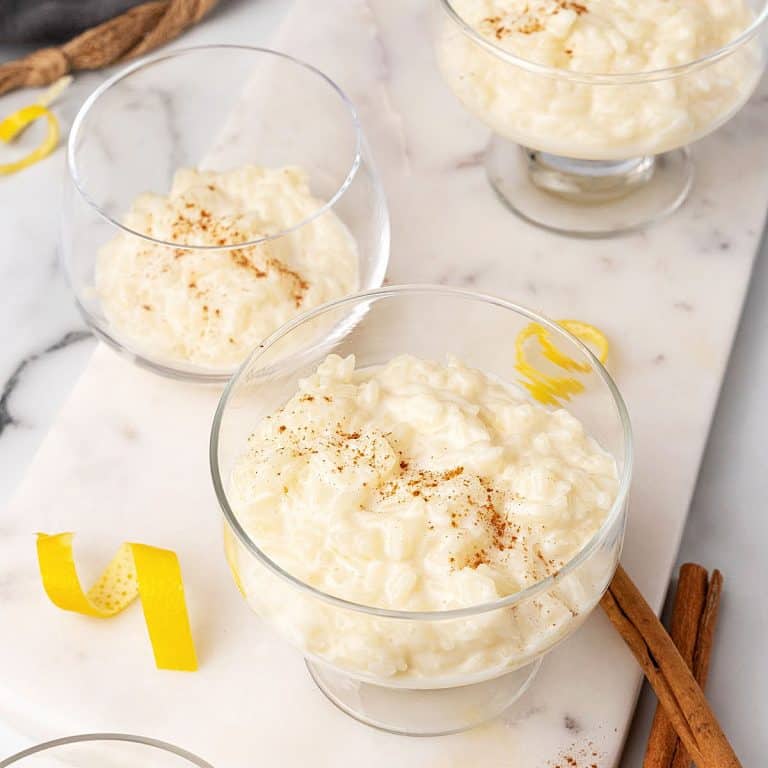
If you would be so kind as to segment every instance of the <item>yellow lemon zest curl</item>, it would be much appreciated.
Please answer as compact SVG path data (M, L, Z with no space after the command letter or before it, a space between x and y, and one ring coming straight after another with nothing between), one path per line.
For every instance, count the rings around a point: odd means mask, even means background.
M140 596L146 624L157 667L163 669L195 671L198 665L185 602L182 576L177 556L173 551L135 543L124 543L93 586L87 593L83 591L77 575L72 548L73 533L50 535L40 533L37 537L37 550L40 573L45 591L52 602L62 609L101 619L114 617Z
M47 157L58 145L60 134L58 118L47 108L71 82L72 77L66 76L61 78L46 91L42 95L38 101L30 105L23 107L0 121L0 141L7 143L11 142L20 136L26 128L38 119L45 118L48 124L47 134L39 145L25 156L15 161L7 163L0 163L0 175L8 175L21 170Z
M567 401L584 390L584 384L572 376L555 376L545 373L534 366L527 357L528 340L536 339L542 356L558 367L569 372L589 373L591 369L590 365L573 359L561 351L552 340L548 329L538 323L529 323L517 336L515 342L516 369L522 376L521 384L537 401L550 405L559 405L561 400ZM592 347L601 363L605 363L609 349L608 341L604 334L597 328L581 321L564 319L556 322L563 328Z

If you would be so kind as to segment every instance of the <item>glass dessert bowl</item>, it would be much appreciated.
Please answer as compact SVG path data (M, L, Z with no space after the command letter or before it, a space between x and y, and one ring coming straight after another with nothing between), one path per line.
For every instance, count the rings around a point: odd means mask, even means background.
M54 766L77 766L81 768L123 768L130 765L141 765L150 768L213 768L208 762L185 750L168 743L147 737L116 733L95 733L69 736L38 744L23 750L0 761L0 768L50 768Z
M81 109L70 133L62 239L64 264L80 311L98 336L142 365L169 376L204 381L225 381L254 347L289 318L323 303L382 283L389 255L389 222L385 199L354 106L335 84L315 68L281 53L257 48L218 45L169 51L134 63L97 88Z
M545 654L586 620L613 576L621 549L631 468L631 434L626 408L612 379L590 350L557 324L501 299L435 286L402 286L373 290L326 305L284 326L255 351L229 383L215 416L210 444L213 483L224 515L225 550L236 584L252 609L302 652L314 681L334 704L357 720L385 730L414 736L458 732L497 716L524 692ZM525 395L511 340L535 326L584 373L580 392L564 410L546 408ZM323 318L326 325L354 318L336 337L289 359L281 349L303 325ZM509 345L509 354L500 354L500 340Z
M444 80L466 108L492 129L493 135L484 157L489 180L504 203L527 221L564 234L597 237L634 229L670 213L682 204L692 186L693 168L687 146L718 128L742 107L757 86L765 65L765 22L768 12L766 0L730 0L692 4L665 0L619 4L598 0L490 0L435 0L435 30L437 61Z

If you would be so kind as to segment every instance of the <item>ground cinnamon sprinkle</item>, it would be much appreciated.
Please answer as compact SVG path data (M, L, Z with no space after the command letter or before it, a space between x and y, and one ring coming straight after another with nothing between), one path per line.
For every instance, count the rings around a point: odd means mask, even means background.
M550 759L547 764L548 768L599 768L599 761L603 756L597 749L593 742L590 741L585 743L574 743L566 749L562 751L557 758Z
M230 257L237 266L247 269L260 279L267 277L271 269L277 272L281 277L286 278L293 283L292 297L297 308L301 306L305 293L309 288L309 284L300 273L289 268L277 258L269 257L266 261L266 269L262 269L252 262L246 253L246 249L238 249L230 250Z
M293 281L294 285L293 297L297 308L300 307L304 297L304 293L308 290L309 286L308 282L296 271L290 269L276 258L270 258L267 263L282 275Z
M480 24L481 28L490 32L500 41L516 32L520 34L529 35L543 31L546 27L542 20L545 16L556 15L562 10L569 10L581 16L589 11L588 7L577 0L554 0L554 3L550 2L542 3L532 10L527 3L522 11L514 18L510 16L504 17L498 15L487 17Z
M209 210L199 207L195 202L184 202L185 211L177 215L171 226L171 239L175 241L186 242L191 234L201 231L209 233L216 243L221 246L245 243L249 237L237 227L237 221L216 218ZM259 248L268 247L268 244L236 247L229 251L230 258L235 265L249 271L258 279L265 279L271 271L278 274L280 278L288 281L291 286L291 295L297 308L302 305L305 293L309 288L309 284L299 272L290 268L277 258L268 256L261 267L253 259L259 252ZM177 248L174 253L176 260L187 254L189 250ZM208 185L208 189L215 190L214 185Z
M579 15L587 14L588 8L583 4L578 2L574 2L570 0L566 0L561 4L565 9L572 10Z
M505 494L493 488L490 480L483 478L474 478L470 476L462 480L462 487L469 488L479 480L482 491L482 501L471 493L461 493L461 498L466 501L466 508L462 511L454 509L450 513L450 527L456 530L469 524L482 526L488 530L490 541L487 547L476 550L460 567L476 568L483 564L490 564L495 553L501 553L517 545L520 529L509 522L503 510L497 505L502 504ZM413 497L429 502L433 491L461 477L465 471L463 465L439 472L431 470L413 468L412 462L402 458L399 463L401 474L380 484L376 490L381 499L391 498L399 492L406 491ZM457 498L457 491L450 485L447 490L441 491L442 495ZM451 560L452 566L456 566L455 560Z
M251 262L245 252L245 249L241 249L234 249L229 252L231 259L235 265L250 271L258 278L264 278L268 275L267 271L261 269Z
M541 31L545 28L538 19L532 19L531 21L519 27L518 30L521 34L529 35Z
M485 550L478 550L472 557L466 565L474 570L482 564L489 564L488 556Z
M538 558L550 576L559 565L553 560L547 560L537 548L529 548L527 538L533 535L530 524L526 538L520 525L508 519L505 507L516 496L509 491L495 488L491 479L466 472L464 465L438 470L419 468L413 460L399 452L395 472L371 484L369 490L374 496L372 502L408 497L429 503L436 497L441 508L447 507L450 528L463 537L462 529L477 528L485 534L470 554L450 560L451 568L477 568L483 565L492 565L505 551L517 549L521 557L529 563ZM341 420L328 431L318 434L305 428L290 432L290 447L285 448L296 457L330 451L331 468L340 473L352 466L376 467L379 463L377 455L382 438L387 439L391 435L349 430ZM299 403L313 402L320 398L327 401L328 396L306 392L297 397ZM427 528L435 531L435 524L427 519ZM279 433L285 432L285 426L278 426Z

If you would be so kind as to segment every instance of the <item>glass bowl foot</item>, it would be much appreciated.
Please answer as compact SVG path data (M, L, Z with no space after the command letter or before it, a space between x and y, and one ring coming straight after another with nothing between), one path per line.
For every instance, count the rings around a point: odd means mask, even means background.
M343 712L364 724L395 734L413 736L437 736L460 732L482 724L500 715L526 691L540 667L541 658L530 664L494 679L464 686L438 689L414 689L385 687L355 679L322 664L306 661L311 677L326 697Z
M485 154L485 166L491 184L504 204L524 220L543 228L565 235L589 238L607 237L644 227L672 213L684 202L691 188L693 179L693 165L687 147L654 156L645 156L619 161L578 160L528 149L494 135Z

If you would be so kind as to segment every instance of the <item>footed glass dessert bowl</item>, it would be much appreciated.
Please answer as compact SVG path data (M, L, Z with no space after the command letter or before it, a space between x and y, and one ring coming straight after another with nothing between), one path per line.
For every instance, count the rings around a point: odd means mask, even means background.
M728 121L751 96L765 68L767 3L763 0L704 0L700 4L677 0L617 3L604 0L435 0L435 33L437 60L444 80L466 108L492 129L493 135L484 158L490 182L504 203L522 218L545 228L572 236L599 237L641 227L677 209L687 197L694 175L688 146Z
M598 602L616 570L624 532L631 467L631 431L625 405L612 378L590 349L559 325L502 299L436 286L401 286L365 292L324 306L284 326L261 345L234 376L223 395L214 420L210 444L213 484L224 515L225 552L237 586L255 613L303 653L312 678L331 701L352 717L383 730L410 735L434 735L461 731L499 715L528 688L545 654L579 627ZM544 372L554 359L579 375L566 411L541 389L541 378L514 355L515 338L543 345L531 363ZM282 350L306 324L319 322L341 330L301 355L286 358Z

